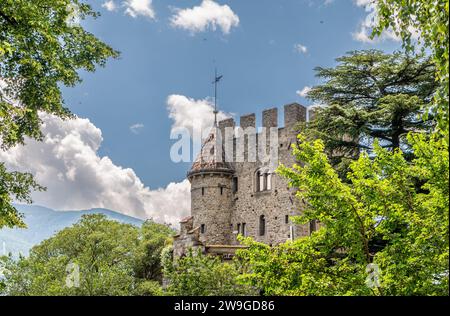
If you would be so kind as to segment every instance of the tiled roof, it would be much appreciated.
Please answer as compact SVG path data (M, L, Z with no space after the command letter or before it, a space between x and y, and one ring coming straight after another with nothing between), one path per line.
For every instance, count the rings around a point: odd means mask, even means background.
M201 150L199 154L193 164L189 173L199 172L203 170L226 170L233 171L231 164L225 161L225 152L224 147L221 140L217 139L217 127L213 127L209 135L203 143ZM221 150L217 150L218 147Z

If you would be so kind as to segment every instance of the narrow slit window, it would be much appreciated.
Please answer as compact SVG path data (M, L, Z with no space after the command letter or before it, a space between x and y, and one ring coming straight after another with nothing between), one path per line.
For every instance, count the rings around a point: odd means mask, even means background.
M203 186L201 189L202 196L205 195L205 189Z
M260 171L257 171L256 174L256 180L255 178L256 182L255 180L256 183L255 188L256 186L256 191L259 192L260 190Z
M205 224L201 224L200 230L202 235L203 234L206 232L206 225Z
M311 220L310 223L310 234L311 234L315 231L317 230L317 224L316 220Z
M242 223L242 235L245 236L246 236L246 223Z
M259 234L260 236L264 236L265 235L266 227L266 223L265 216L263 215L261 215L259 219Z
M285 215L285 224L288 224L289 222L289 215Z
M235 177L233 179L233 193L237 193L238 189L238 179L239 178Z

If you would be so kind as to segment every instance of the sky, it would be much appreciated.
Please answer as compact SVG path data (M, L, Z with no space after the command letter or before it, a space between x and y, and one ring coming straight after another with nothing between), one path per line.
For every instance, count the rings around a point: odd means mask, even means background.
M33 194L35 203L58 209L82 209L94 207L103 207L141 218L151 218L176 225L179 219L189 213L189 182L184 179L191 163L173 163L170 158L170 149L176 140L170 140L170 134L182 128L192 128L192 119L201 119L205 125L213 123L212 104L214 71L216 67L223 78L219 87L219 118L234 116L236 120L243 114L256 113L258 124L263 109L279 107L280 125L283 119L282 106L296 101L307 106L312 103L304 97L309 88L319 83L314 71L316 66L329 67L335 65L335 59L349 51L375 48L390 52L402 48L398 39L390 30L377 39L372 41L368 36L376 14L370 0L123 0L88 0L94 10L101 13L100 18L81 21L82 26L121 53L120 58L108 61L105 68L100 68L94 73L81 73L84 82L73 88L62 87L65 103L78 118L68 123L50 115L43 115L45 139L41 144L28 139L26 147L17 147L0 155L10 169L32 172L40 183L47 186L47 192Z

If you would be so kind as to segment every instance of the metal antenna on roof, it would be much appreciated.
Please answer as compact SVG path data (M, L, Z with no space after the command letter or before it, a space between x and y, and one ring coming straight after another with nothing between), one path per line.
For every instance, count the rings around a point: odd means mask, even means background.
M218 112L217 107L217 86L219 82L223 77L222 75L218 76L217 69L216 67L215 71L215 75L214 82L213 82L215 90L214 103L214 126L217 127L217 116Z

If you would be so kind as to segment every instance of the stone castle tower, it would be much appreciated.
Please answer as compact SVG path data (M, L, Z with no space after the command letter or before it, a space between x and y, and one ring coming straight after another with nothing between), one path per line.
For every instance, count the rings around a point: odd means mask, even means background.
M301 214L303 207L295 195L295 191L289 188L286 180L274 173L274 169L265 161L251 159L251 140L256 139L256 152L262 148L276 153L277 164L282 163L287 166L292 166L295 162L291 152L291 145L297 141L297 132L295 126L300 122L305 122L307 118L307 109L298 103L284 105L284 127L278 127L278 108L272 108L262 112L262 127L267 128L262 132L257 132L256 114L249 114L240 117L240 126L244 134L232 132L231 139L224 137L230 129L234 130L236 126L232 118L221 121L213 127L209 135L203 144L199 154L187 176L191 184L191 216L182 220L180 234L174 237L174 254L180 256L190 247L201 247L206 253L231 254L240 247L236 237L240 234L251 237L257 241L272 245L309 234L316 229L316 223L312 222L308 225L294 225L290 218ZM276 148L269 148L272 144L267 136L270 128L277 138ZM243 159L239 159L238 153L243 143ZM231 157L227 156L231 149Z
M231 228L231 221L233 205L233 196L232 187L233 177L235 172L231 164L225 161L224 150L220 147L219 130L215 125L208 137L202 145L201 151L188 174L188 178L191 183L191 213L193 217L193 225L200 228L200 241L205 243L226 245L230 244Z

